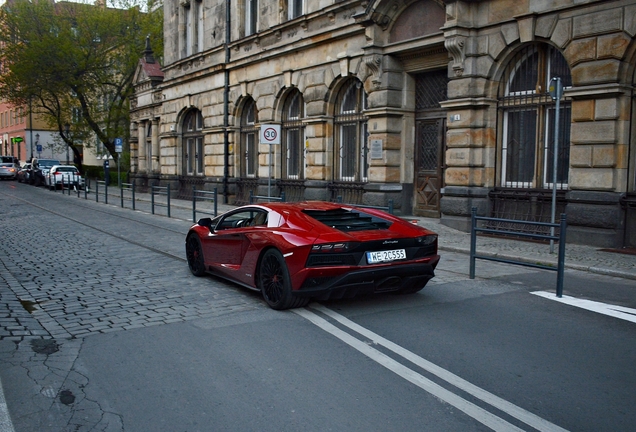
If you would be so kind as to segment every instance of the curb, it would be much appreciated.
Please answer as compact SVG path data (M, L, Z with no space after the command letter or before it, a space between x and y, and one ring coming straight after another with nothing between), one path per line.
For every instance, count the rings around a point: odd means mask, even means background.
M612 269L581 265L574 263L568 264L566 260L565 264L565 268L568 269L588 272L590 273L632 280L636 280L636 274L629 272L616 269ZM479 253L486 256L512 260L524 262L533 264L537 263L548 266L555 267L556 271L556 263L539 258L532 259L511 255L484 251L480 251ZM439 250L442 250L470 255L470 250L461 247L445 246L438 246Z

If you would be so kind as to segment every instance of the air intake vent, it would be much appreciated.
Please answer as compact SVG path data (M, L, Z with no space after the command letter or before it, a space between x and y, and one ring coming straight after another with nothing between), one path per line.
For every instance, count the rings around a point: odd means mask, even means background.
M391 222L357 211L351 211L344 209L326 210L325 211L317 210L304 210L303 212L309 216L326 225L344 232L368 230L378 230L387 229L391 226Z

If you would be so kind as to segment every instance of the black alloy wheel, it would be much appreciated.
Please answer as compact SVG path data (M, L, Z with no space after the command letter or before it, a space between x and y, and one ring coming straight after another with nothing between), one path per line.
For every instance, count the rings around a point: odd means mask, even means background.
M186 244L186 255L188 263L189 268L192 274L196 276L201 276L205 275L205 266L202 248L200 239L194 234L187 237Z
M280 251L273 249L268 249L263 256L259 268L259 284L264 299L271 308L277 310L300 307L307 305L310 299L306 298L295 297L292 295L291 280L286 263Z

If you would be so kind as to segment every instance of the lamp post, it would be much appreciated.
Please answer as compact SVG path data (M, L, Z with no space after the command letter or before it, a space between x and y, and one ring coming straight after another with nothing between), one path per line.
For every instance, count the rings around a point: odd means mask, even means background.
M69 123L65 123L64 127L66 142L67 146L66 151L66 164L69 165L69 150L70 146L69 142L70 140L69 136L70 132L70 125Z
M40 157L39 144L39 137L40 137L39 133L36 133L35 138L35 143L36 149L38 152L38 158ZM33 159L33 143L31 146L31 159Z

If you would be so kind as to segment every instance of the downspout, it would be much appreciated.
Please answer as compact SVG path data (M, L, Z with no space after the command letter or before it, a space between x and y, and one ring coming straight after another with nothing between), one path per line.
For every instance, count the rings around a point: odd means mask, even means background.
M32 100L30 96L29 101L29 122L30 136L29 140L30 146L30 156L29 163L33 158L33 132L32 111Z
M228 204L228 188L229 166L229 94L229 70L230 54L231 30L230 25L231 25L230 2L232 0L226 0L226 29L225 52L224 85L224 166L223 189L224 204Z

